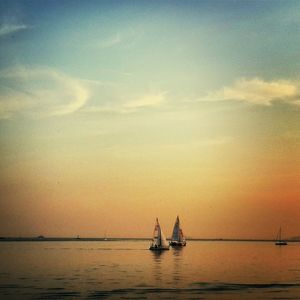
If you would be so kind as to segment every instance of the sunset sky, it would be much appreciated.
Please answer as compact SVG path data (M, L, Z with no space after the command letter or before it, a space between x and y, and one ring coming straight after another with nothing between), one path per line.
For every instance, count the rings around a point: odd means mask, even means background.
M32 1L6 1L0 0L0 236L65 236L102 237L106 231L108 237L150 237L157 216L166 235L170 236L176 216L180 216L184 231L188 237L259 238L274 238L281 225L285 236L300 236L300 1Z

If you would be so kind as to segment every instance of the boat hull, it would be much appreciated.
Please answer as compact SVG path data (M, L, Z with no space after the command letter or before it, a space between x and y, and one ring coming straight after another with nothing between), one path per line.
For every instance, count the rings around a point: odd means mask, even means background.
M160 251L169 250L169 247L161 247L155 246L157 247L153 246L150 246L149 250L154 251Z
M169 243L170 246L175 247L182 247L186 246L186 242L171 241Z
M275 245L280 246L288 245L287 244L287 242L281 241L277 242L276 241Z

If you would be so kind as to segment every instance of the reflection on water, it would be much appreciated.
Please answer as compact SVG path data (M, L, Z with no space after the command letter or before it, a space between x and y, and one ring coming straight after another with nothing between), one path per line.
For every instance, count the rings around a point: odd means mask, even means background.
M292 243L285 247L275 247L273 243L227 242L190 242L185 248L172 248L168 251L154 252L148 250L148 243L144 241L119 241L87 242L0 242L0 299L70 299L81 298L94 299L105 298L118 299L122 298L149 299L254 299L300 299L300 244Z
M182 273L181 268L182 270L182 256L184 249L181 247L175 247L177 248L172 248L173 260L173 283L176 288L178 286L178 282L180 282Z
M162 279L162 268L163 258L165 254L166 251L151 251L151 255L153 256L153 264L152 273L154 278L157 285L161 283Z

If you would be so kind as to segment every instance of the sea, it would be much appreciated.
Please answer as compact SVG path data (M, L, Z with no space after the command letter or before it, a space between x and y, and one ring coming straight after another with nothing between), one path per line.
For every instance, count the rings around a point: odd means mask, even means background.
M148 251L150 241L140 240L96 241L79 241L0 242L0 299L7 299L300 299L300 243L291 243L287 246L276 246L271 242L211 241L188 241L187 246L180 249L171 249L169 251L157 252Z

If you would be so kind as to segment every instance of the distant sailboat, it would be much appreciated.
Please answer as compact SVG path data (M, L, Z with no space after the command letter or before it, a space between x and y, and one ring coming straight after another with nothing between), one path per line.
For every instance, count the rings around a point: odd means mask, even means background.
M154 230L152 242L149 249L150 250L158 251L163 250L169 250L169 246L165 237L161 229L160 225L158 221L158 218L156 218L156 222Z
M172 240L171 238L170 245L173 246L186 246L186 240L184 236L183 232L180 225L179 217L177 216L174 226L172 236Z
M282 241L281 232L281 226L277 235L275 245L284 246L282 245L287 245L287 242L283 240Z

